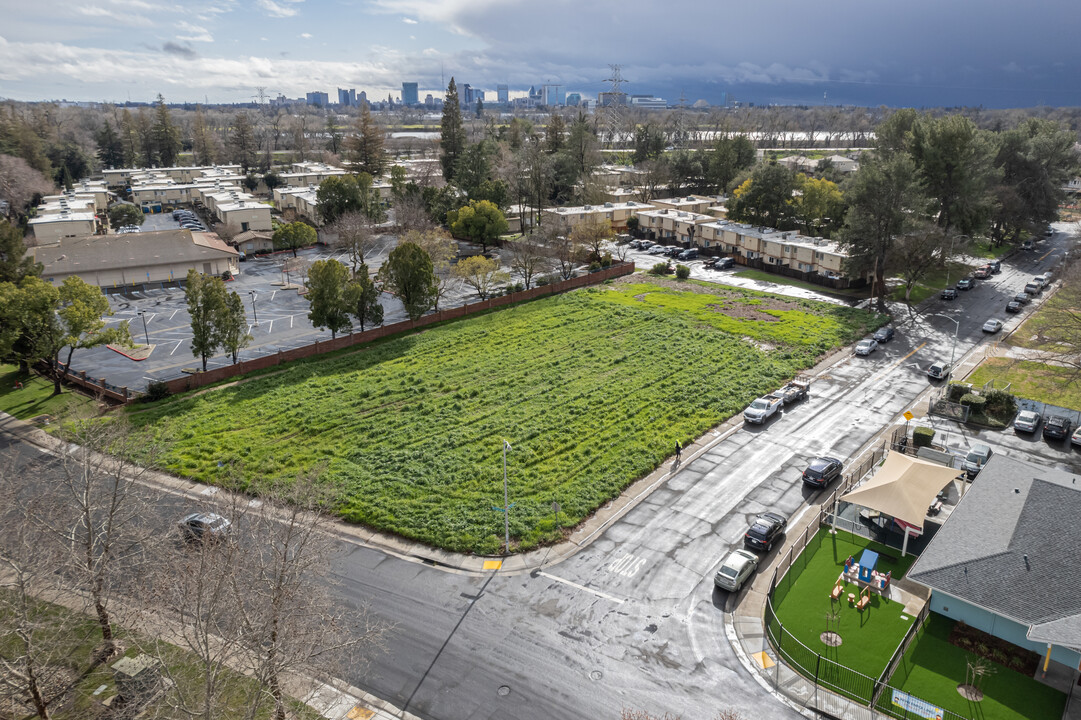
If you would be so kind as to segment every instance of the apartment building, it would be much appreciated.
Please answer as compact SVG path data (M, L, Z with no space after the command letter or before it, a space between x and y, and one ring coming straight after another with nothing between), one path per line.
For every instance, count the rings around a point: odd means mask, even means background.
M274 205L288 222L300 218L305 218L319 228L323 224L318 212L317 186L309 186L304 188L275 188L273 192Z
M658 208L667 208L679 211L703 214L709 214L708 209L717 202L720 198L705 196L691 195L686 196L658 199L651 199L649 203Z
M216 215L222 224L229 228L243 232L248 231L269 231L273 229L271 218L271 207L250 197L246 198L239 198L232 202L217 205Z
M198 177L209 177L215 174L225 174L241 176L241 167L238 163L212 166L182 166L150 169L146 168L108 169L103 171L104 181L109 188L130 186L133 177L142 174L151 173L158 176L171 179L178 183L191 183Z
M57 212L40 215L29 220L28 224L38 244L57 242L65 238L92 235L99 231L96 215L92 212L74 212L70 210L63 210Z
M614 231L619 232L625 231L627 227L627 221L641 211L653 207L648 204L635 201L629 201L622 203L607 202L602 205L589 205L574 207L547 208L543 211L545 219L563 230L568 231L578 224L600 224L609 223Z
M805 237L796 232L783 232L770 228L755 227L726 220L712 220L696 227L697 243L700 247L713 249L719 253L735 256L741 264L775 270L788 269L797 273L822 276L834 280L844 277L844 264L847 254L836 242L822 238Z
M714 221L713 217L705 214L678 210L667 207L656 207L651 209L641 210L636 213L639 221L639 232L645 233L647 237L672 243L686 244L693 243L698 236L698 226Z
M29 248L27 255L43 265L42 279L58 285L67 277L77 275L89 284L105 288L184 280L190 268L209 275L220 275L226 271L237 273L238 252L211 233L196 233L183 229L116 235L96 235L61 239L50 244Z

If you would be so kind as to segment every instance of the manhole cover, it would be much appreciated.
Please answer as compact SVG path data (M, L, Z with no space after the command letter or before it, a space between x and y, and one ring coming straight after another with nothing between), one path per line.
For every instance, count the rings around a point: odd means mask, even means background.
M589 675L590 679L594 681L600 681L603 677L603 673L598 670L594 670Z
M824 632L820 634L820 640L829 647L837 647L841 645L843 641L840 635L835 632L829 631L831 632Z
M509 695L510 691L510 687L506 685L502 685L497 689L497 693L500 697Z

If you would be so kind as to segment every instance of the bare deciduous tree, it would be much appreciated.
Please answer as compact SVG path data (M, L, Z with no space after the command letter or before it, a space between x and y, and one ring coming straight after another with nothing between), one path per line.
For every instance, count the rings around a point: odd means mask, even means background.
M0 465L0 636L5 640L0 645L0 698L15 717L27 713L44 720L49 720L55 702L64 697L73 680L70 665L71 642L61 642L82 631L84 642L89 631L85 622L80 629L73 615L57 611L50 601L60 602L65 594L60 574L65 558L63 549L55 543L40 519L50 513L50 503L29 489L20 470L25 470L18 455L5 454Z
M69 444L68 451L60 455L60 473L57 482L49 485L43 495L53 509L41 520L51 532L56 543L67 550L63 570L70 588L88 597L102 635L104 657L112 656L115 646L109 602L123 582L123 578L139 571L138 557L147 539L143 519L147 515L148 501L140 482L155 464L156 443L148 443L132 434L126 422L118 419L102 420L78 419L61 425L60 438Z
M333 593L334 579L330 566L336 543L328 531L331 520L328 510L336 503L336 493L319 477L321 467L307 475L259 488L264 501L248 513L246 527L251 543L239 574L244 581L234 582L242 638L250 665L248 672L272 699L274 719L286 720L285 679L337 677L347 665L354 673L361 662L381 647L387 626L373 620L366 612L349 610ZM254 720L256 708L252 708L247 717Z
M364 213L352 211L342 214L336 221L326 228L326 232L336 236L334 246L347 252L350 258L352 275L356 275L361 265L365 265L365 257L374 250L378 243L377 237L373 230L373 224L371 218Z
M601 251L603 245L615 235L609 222L601 223L585 223L574 226L570 233L570 240L577 245L588 248L590 252L590 259L600 261L602 256Z
M510 252L510 268L522 279L525 289L529 290L536 276L549 272L551 266L551 259L544 254L544 249L537 240L535 235L531 234L523 236L517 240L506 242L504 248Z
M23 158L0 154L0 199L8 203L7 213L10 217L15 218L25 211L27 206L33 199L35 195L44 195L53 191L55 185L40 172L32 167Z

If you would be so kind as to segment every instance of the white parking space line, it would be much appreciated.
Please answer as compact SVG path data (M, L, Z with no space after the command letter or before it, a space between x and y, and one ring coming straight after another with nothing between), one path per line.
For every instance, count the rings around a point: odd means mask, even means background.
M290 329L294 328L293 327L293 320L294 316L292 315L289 316L290 322Z
M615 602L618 604L623 604L624 600L597 590L592 589L569 580L552 575L542 571L537 571L537 575L568 585L575 588Z
M267 332L269 335L272 331L273 325L274 320L270 320L267 327Z
M172 314L170 315L169 320L171 321L180 310L179 308L175 310L174 310Z
M180 346L184 341L185 340L179 340L176 345L170 353L172 356L175 352Z
M276 294L277 290L273 290L271 294L271 296L270 300L273 301Z

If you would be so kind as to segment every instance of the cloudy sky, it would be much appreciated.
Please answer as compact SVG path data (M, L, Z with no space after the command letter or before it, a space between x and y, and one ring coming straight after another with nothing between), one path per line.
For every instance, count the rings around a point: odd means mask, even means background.
M401 81L419 81L422 94L441 95L442 77L493 91L499 82L518 90L551 81L590 98L605 89L611 63L621 64L627 92L718 102L723 93L748 102L1014 107L1038 105L1081 105L1081 8L1076 0L825 0L293 0L195 0L161 3L150 0L0 0L0 98L151 101L160 91L169 101L245 102L264 86L268 94L298 97L309 91L353 87L375 98L400 95Z

